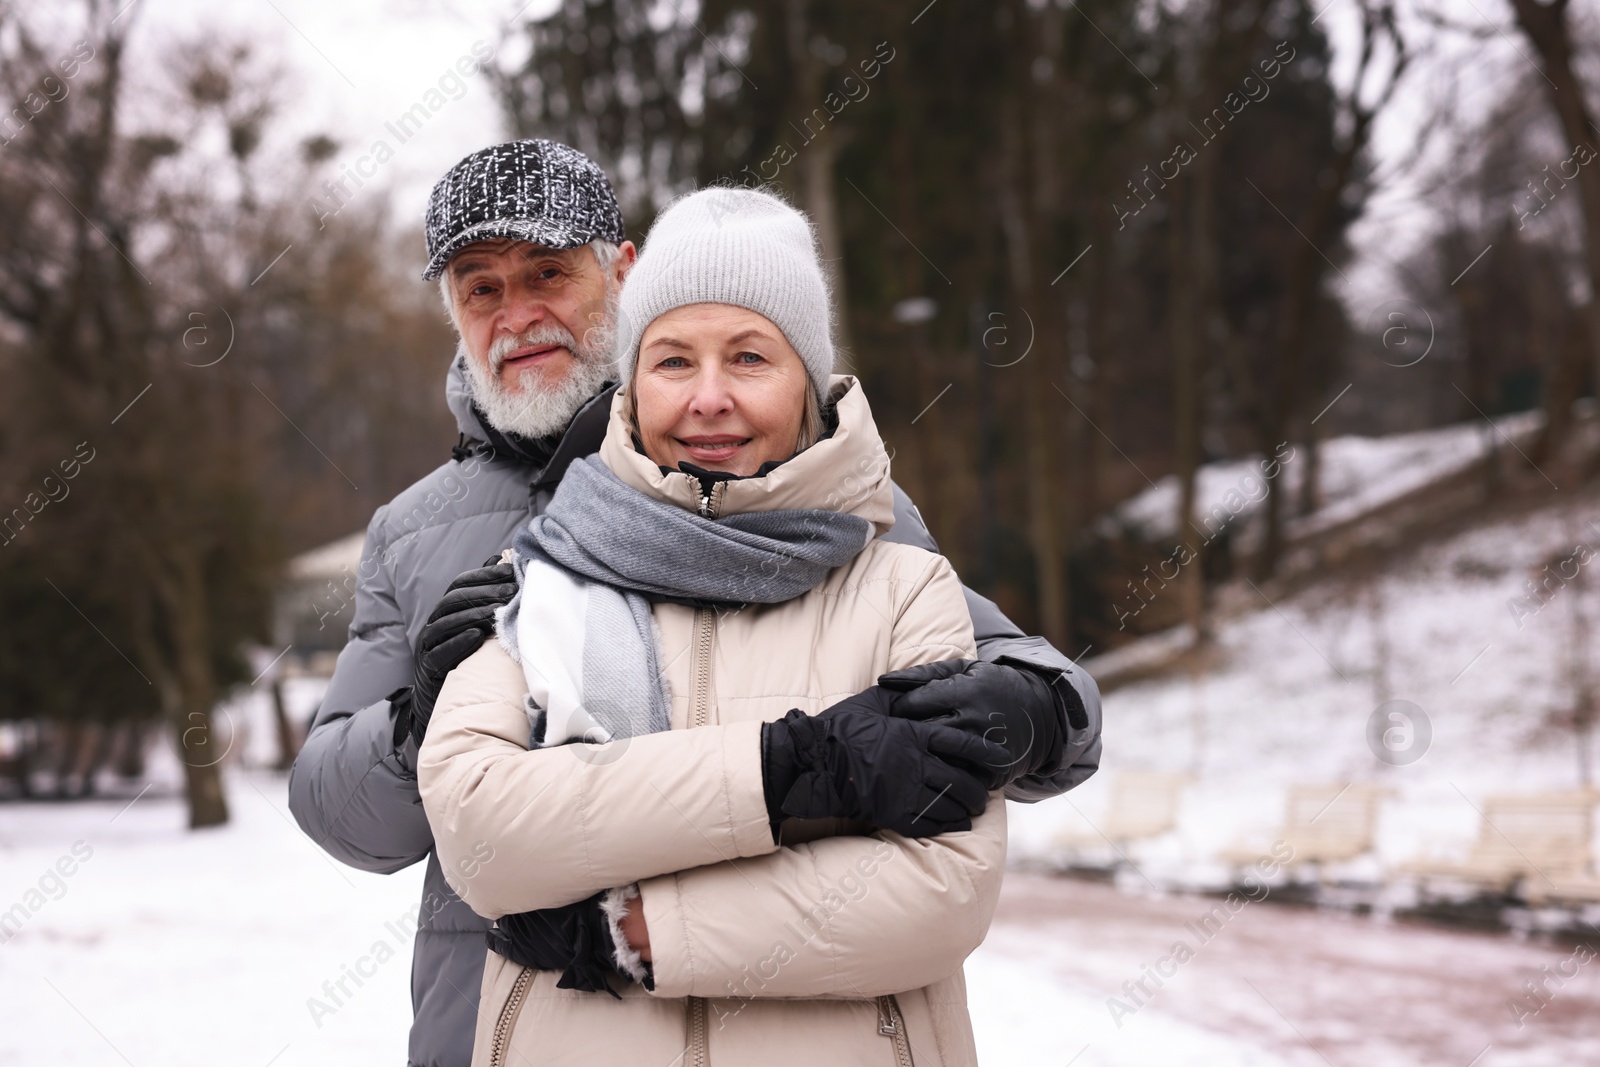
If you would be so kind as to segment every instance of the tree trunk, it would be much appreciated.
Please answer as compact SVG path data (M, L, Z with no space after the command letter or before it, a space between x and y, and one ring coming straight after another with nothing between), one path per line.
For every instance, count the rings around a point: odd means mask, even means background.
M1586 306L1593 381L1600 394L1600 160L1595 160L1597 128L1573 66L1572 44L1567 12L1570 0L1552 0L1547 4L1531 0L1511 0L1518 24L1539 52L1543 65L1543 87L1560 120L1565 138L1574 147L1587 146L1592 154L1588 165L1579 166L1575 180L1579 186L1582 209L1586 265L1590 284L1590 298Z
M800 203L813 223L832 297L836 344L842 352L850 349L841 229L837 203L835 169L843 138L828 125L813 129L804 123L823 102L821 61L811 50L811 26L806 11L806 0L785 0L785 22L787 50L794 69L793 112L802 116L802 127L795 130L805 142L798 149L800 165Z
M1176 456L1180 482L1179 537L1187 544L1192 533L1200 539L1182 580L1184 615L1197 649L1213 639L1201 555L1206 539L1194 523L1198 472L1203 462L1204 377L1211 362L1209 344L1220 343L1226 350L1233 341L1221 294L1221 243L1217 218L1219 153L1203 152L1195 162L1192 177L1188 183L1174 182L1170 193L1173 216L1171 222L1172 293ZM1213 0L1206 12L1209 40L1196 88L1200 100L1213 101L1248 72L1270 2L1239 5L1227 0ZM1178 99L1173 123L1186 116L1195 99Z
M217 743L212 712L216 697L216 686L209 656L207 602L195 555L174 542L160 546L172 553L165 557L153 555L145 542L146 557L157 562L153 574L157 603L154 609L164 631L160 642L147 635L140 643L141 656L160 693L163 706L174 726L179 754L184 766L186 795L191 830L227 823L229 815L219 767L228 750Z
M1059 648L1067 645L1069 610L1062 542L1055 505L1054 479L1052 469L1051 429L1053 422L1046 408L1054 394L1042 371L1043 361L1029 360L1027 418L1030 521L1029 526L1030 541L1035 557L1041 636Z
M1025 377L1024 427L1029 509L1028 535L1034 559L1040 634L1059 647L1066 644L1068 612L1061 536L1056 514L1051 440L1053 423L1046 408L1051 387L1048 367L1060 365L1061 330L1035 330L1034 349L1017 366ZM1048 322L1043 294L1039 291L1028 218L1021 104L1014 96L1006 102L1002 117L999 210L1007 257L1009 280L1024 309L1033 308L1038 320ZM1020 330L1023 324L1007 322L1007 331Z
M1586 576L1581 566L1563 595L1567 597L1569 616L1568 671L1572 694L1571 723L1575 740L1579 784L1586 789L1592 787L1594 777L1591 759L1591 737L1597 709L1589 658L1593 645L1591 623L1584 608ZM1569 543L1581 544L1583 535L1570 511L1567 520Z
M191 829L224 824L230 818L220 777L220 765L228 750L218 748L212 713L216 698L216 686L211 665L207 631L208 617L206 592L198 571L194 552L177 564L179 579L177 586L178 599L168 605L178 676L181 680L184 728L181 737Z
M1321 457L1321 433L1314 421L1307 426L1304 438L1305 461L1301 469L1296 514L1302 518L1313 514L1319 506L1319 493Z
M1190 242L1189 186L1174 186L1171 192L1168 244L1170 282L1169 323L1174 364L1173 389L1176 471L1179 484L1179 500L1174 524L1179 543L1193 545L1193 557L1186 565L1180 581L1183 615L1196 648L1208 642L1211 636L1205 615L1204 570L1197 557L1205 550L1204 538L1196 537L1195 515L1200 452L1199 336L1196 327L1196 282ZM1196 199L1201 190L1193 188Z
M1112 468L1113 458L1109 440L1092 427L1108 425L1108 398L1115 395L1118 382L1118 361L1115 356L1111 314L1112 242L1109 212L1095 211L1091 213L1093 239L1091 243L1103 251L1087 265L1093 270L1088 290L1087 328L1090 383L1087 390L1086 419L1079 421L1076 453L1084 470L1081 481L1083 496L1082 513L1089 522L1101 513L1107 494L1107 472Z
M1302 399L1301 390L1325 260L1320 249L1358 160L1370 139L1374 118L1390 101L1411 59L1392 17L1392 8L1361 4L1361 48L1350 94L1340 105L1349 126L1345 141L1328 166L1328 181L1320 182L1295 228L1302 239L1294 244L1286 275L1280 326L1280 360L1273 390L1266 398L1259 423L1259 445L1264 455L1271 455L1294 426ZM1265 580L1276 571L1284 545L1284 502L1280 484L1268 480L1265 514L1266 525L1255 567L1257 580ZM1361 95L1378 55L1377 40L1387 34L1393 49L1382 61L1389 66L1385 76L1376 79L1378 94L1365 104Z
M143 723L136 721L125 721L118 728L119 743L113 763L114 770L118 777L129 779L141 777L145 772L145 736Z
M283 694L281 680L274 679L270 686L270 695L273 707L279 753L276 768L281 771L288 771L292 766L298 751L298 737L288 715Z
M179 747L185 770L185 792L189 814L189 828L194 829L226 824L230 817L220 773L220 761L226 753L216 744L210 707L186 699L186 708L180 720Z

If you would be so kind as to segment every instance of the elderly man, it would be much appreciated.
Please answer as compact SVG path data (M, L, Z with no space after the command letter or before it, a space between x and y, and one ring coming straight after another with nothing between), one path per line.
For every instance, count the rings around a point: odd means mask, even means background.
M460 341L447 376L446 397L462 435L449 460L378 510L369 525L348 643L290 778L290 806L302 828L332 856L364 870L388 873L428 860L416 934L409 1062L416 1067L465 1067L470 1061L488 924L451 893L438 863L413 772L415 753L444 676L493 632L492 607L511 595L510 568L483 564L509 545L517 529L543 510L572 460L597 450L614 392L611 347L619 288L636 257L609 182L595 163L566 145L527 139L483 149L460 162L434 187L426 217L429 280L437 278ZM908 684L924 683L896 705L895 715L937 716L1004 743L1016 758L991 781L1014 800L1036 801L1070 789L1093 773L1099 761L1100 698L1092 680L1042 639L1024 636L990 601L966 591L982 660L931 665ZM937 550L913 504L897 487L895 523L886 538Z

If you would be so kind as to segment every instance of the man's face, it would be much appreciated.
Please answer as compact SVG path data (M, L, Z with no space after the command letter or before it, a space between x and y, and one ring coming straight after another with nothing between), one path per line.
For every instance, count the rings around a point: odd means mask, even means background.
M590 246L560 251L504 239L469 244L453 257L445 273L454 316L478 403L496 429L540 437L562 430L580 405L612 374L611 341L615 325L615 293L636 254L632 243L624 243L611 267L603 270Z

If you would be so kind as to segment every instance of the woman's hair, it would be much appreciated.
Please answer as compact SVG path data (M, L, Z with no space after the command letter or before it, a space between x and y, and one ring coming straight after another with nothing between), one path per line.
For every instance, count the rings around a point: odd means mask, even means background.
M804 392L802 419L794 454L805 451L820 440L826 429L824 415L820 401L808 382ZM625 387L624 396L623 416L637 439L638 433L637 404L636 388L638 379L636 375L630 377Z

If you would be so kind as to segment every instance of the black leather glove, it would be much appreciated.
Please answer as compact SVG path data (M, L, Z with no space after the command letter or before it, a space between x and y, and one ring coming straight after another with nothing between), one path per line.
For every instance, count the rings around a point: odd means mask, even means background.
M874 686L811 717L796 709L762 728L762 763L765 797L776 840L778 823L785 817L855 819L914 838L971 828L971 817L983 813L988 799L986 789L970 768L1007 760L1006 749L975 735L937 723L917 721L887 714L894 693Z
M616 970L613 960L614 947L607 920L600 906L603 893L566 906L503 916L487 933L488 948L517 964L539 970L562 971L557 987L589 992L604 991L620 999L607 980Z
M1054 688L1037 670L1009 664L955 658L881 675L879 685L898 694L889 708L889 715L927 723L938 723L1003 746L1008 754L974 769L988 790L1004 788L1017 778L1059 765L1065 742L1064 724Z
M390 701L395 710L395 740L397 749L408 735L421 745L445 677L478 649L495 630L494 612L515 597L517 586L512 564L489 560L483 567L459 574L441 598L420 633L414 655L414 679L408 693L391 695Z

